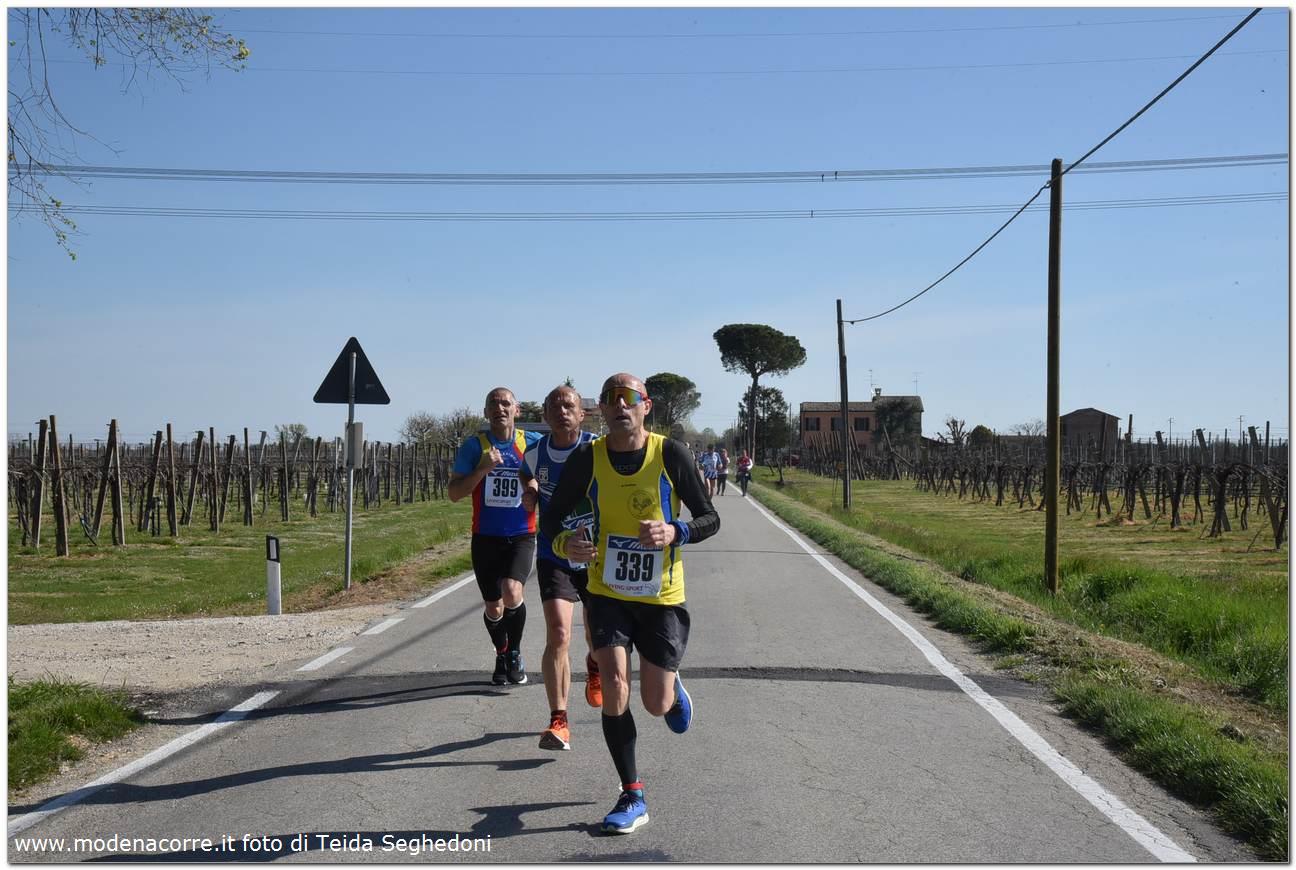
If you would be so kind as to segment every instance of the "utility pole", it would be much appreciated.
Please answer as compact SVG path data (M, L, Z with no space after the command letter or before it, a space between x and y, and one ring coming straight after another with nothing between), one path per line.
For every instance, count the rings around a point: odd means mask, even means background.
M1173 417L1168 417L1168 423L1167 442L1172 444L1172 433Z
M844 347L844 326L841 299L836 299L840 375L842 446L843 509L851 509L851 468L850 463L851 445L849 440L848 417L847 359Z
M1059 383L1060 357L1060 259L1062 192L1062 160L1054 158L1051 165L1048 271L1047 358L1047 448L1045 482L1046 525L1045 530L1045 576L1047 589L1055 596L1059 589L1058 566L1058 500L1060 457Z

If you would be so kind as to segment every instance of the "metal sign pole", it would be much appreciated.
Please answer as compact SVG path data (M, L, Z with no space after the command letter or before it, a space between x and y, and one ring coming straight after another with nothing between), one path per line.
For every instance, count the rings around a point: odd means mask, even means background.
M344 567L344 589L349 590L351 585L353 497L354 464L355 446L352 442L354 421L355 394L356 354L353 350L350 354L350 368L348 394L348 410L347 437L348 449L346 458L347 466L347 489Z

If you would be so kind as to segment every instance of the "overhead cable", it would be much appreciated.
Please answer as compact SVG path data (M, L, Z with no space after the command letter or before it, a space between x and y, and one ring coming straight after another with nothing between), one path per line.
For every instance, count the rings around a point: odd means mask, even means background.
M1168 86L1147 104L1062 173L1066 174L1069 169L1078 166L1094 153L1126 128L1181 82L1193 71L1237 33L1260 12L1260 8L1256 8ZM870 321L887 315L909 304L938 285L969 261L983 249L1034 202L1044 190L1048 189L1051 182L1047 182L1034 193L1027 202L988 238L950 270L922 290L900 303L876 314L867 317L844 321L851 324Z
M979 32L1159 24L1232 18L1226 14L1098 21L957 27L816 31L677 33L603 33L584 34L564 33L528 33L450 32L446 33L414 32L310 31L264 28L247 28L230 26L240 34L259 33L282 35L440 39L511 39L534 40L553 39L594 40L615 39L687 39L844 37L959 32Z
M434 212L412 211L355 211L312 209L279 210L273 209L63 204L62 213L132 216L345 221L470 222L576 222L820 219L896 217L922 217L1015 212L1014 217L1027 210L1027 206L1001 205L979 205L822 209L790 209L633 212ZM1287 191L1128 199L1079 201L1066 204L1066 210L1075 211L1232 204L1287 201ZM10 205L10 212L14 214L40 212L40 205ZM1046 211L1042 205L1030 211Z
M24 175L62 175L78 179L101 178L109 179L299 183L458 185L668 185L762 183L820 183L854 181L1047 176L1051 168L1047 164L840 170L797 170L733 172L584 172L556 173L466 172L381 172L89 166L70 164L47 164L21 168ZM1102 162L1089 163L1081 172L1096 173L1213 169L1245 166L1286 165L1289 156L1284 153L1259 154ZM11 164L9 174L16 175L20 170Z
M538 78L567 77L649 77L658 76L677 77L700 76L865 73L896 72L916 72L1028 68L1058 66L1184 60L1193 55L1166 55L1110 58L1032 61L972 64L953 64L841 67L773 68L692 70L631 70L611 71L589 70L524 70L510 71L488 70L435 70L413 69L272 67L249 63L244 72L299 73L349 75L400 75L404 76ZM1223 55L1230 57L1288 53L1285 48L1230 52ZM46 63L93 65L92 60L50 59ZM135 63L107 62L97 66L137 67Z

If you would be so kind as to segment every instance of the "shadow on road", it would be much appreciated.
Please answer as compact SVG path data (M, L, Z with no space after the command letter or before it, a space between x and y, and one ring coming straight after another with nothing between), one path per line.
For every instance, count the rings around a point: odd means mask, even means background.
M393 770L448 767L494 766L499 771L531 770L553 762L552 758L506 759L461 761L428 759L485 746L503 740L534 737L532 732L500 732L483 734L480 738L443 744L425 749L406 752L358 756L329 760L315 760L294 764L268 767L190 781L157 785L118 783L94 790L77 803L106 805L174 800L262 782L299 776L346 775L361 773L380 773ZM38 809L39 804L22 807L9 807L11 816Z

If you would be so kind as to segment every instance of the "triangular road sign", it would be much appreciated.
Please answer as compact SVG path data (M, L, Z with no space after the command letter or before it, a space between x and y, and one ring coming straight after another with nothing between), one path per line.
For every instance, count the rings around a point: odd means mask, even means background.
M356 338L351 337L319 387L313 399L314 403L328 403L349 404L348 390L350 375L350 353L356 353L355 392L354 403L359 404L390 404L390 399Z

